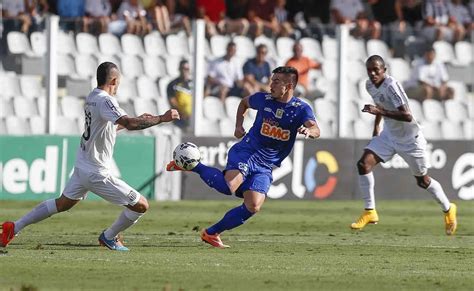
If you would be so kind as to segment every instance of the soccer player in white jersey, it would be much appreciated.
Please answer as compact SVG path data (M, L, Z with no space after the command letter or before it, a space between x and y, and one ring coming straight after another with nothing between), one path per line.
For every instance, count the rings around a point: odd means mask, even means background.
M396 154L400 155L408 164L420 187L427 190L440 205L444 213L446 235L453 235L457 229L456 210L456 205L449 201L439 182L427 175L427 169L428 165L425 151L426 141L418 125L409 108L407 95L397 80L387 74L384 61L379 55L373 55L365 62L369 79L366 84L367 91L373 98L375 105L365 105L362 111L376 116L372 139L365 149L361 158L357 163L359 175L359 184L365 203L365 210L356 222L351 224L351 229L361 229L370 223L376 224L379 220L375 207L374 190L374 178L372 170L378 163L388 161ZM385 120L382 132L379 127L382 116Z
M125 182L111 175L110 169L116 136L116 131L125 128L129 130L141 130L165 122L169 122L180 118L177 111L173 109L167 111L164 115L154 116L146 113L137 117L130 117L122 110L114 97L120 84L120 73L117 66L110 62L104 62L97 67L97 80L98 86L87 96L84 108L85 114L85 130L81 138L80 145L78 149L74 171L64 190L59 198L47 200L38 205L28 213L15 222L9 221L3 223L0 246L6 247L10 242L24 227L43 220L57 213L69 210L81 200L85 198L88 190L114 204L125 206L123 211L112 225L101 233L99 237L99 243L112 250L123 251L129 250L118 239L118 234L135 224L138 220L148 209L148 202L143 196Z

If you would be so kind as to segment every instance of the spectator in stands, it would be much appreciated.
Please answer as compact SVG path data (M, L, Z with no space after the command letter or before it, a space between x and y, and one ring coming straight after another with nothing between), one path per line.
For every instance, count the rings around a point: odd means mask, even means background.
M294 32L293 24L290 21L288 17L288 10L284 7L286 7L286 0L276 0L275 10L274 11L279 27L279 36L289 36L293 34Z
M17 23L20 22L21 26L20 30L24 33L28 33L32 23L30 15L28 13L27 8L25 5L25 1L21 0L3 0L2 11L2 16L5 20L5 25L6 25L5 29L18 30Z
M60 17L60 21L59 25L63 30L68 31L70 30L75 31L85 30L85 22L82 20L85 15L85 0L57 0L57 12Z
M196 0L197 17L205 20L206 24L206 36L210 37L217 34L217 25L225 18L226 10L226 4L224 0Z
M32 22L32 27L31 29L35 31L38 30L43 30L45 26L44 22L44 18L45 14L49 12L49 8L50 8L49 4L47 0L34 0L30 1L25 1L27 8L28 13L31 18Z
M251 24L251 34L256 37L265 34L273 36L278 35L280 31L280 27L277 19L275 15L275 8L276 6L273 0L255 0L249 2L248 17Z
M407 89L407 95L411 98L421 101L428 99L435 99L441 101L454 98L454 90L446 84L449 78L445 65L443 63L435 61L436 53L433 47L429 47L424 54L424 59L417 64L416 63L412 75L412 80L411 87Z
M472 22L472 18L467 7L463 5L461 0L452 0L449 4L449 12L452 18L452 20L455 26L455 40L458 41L464 40L466 35L470 35L470 31L474 29L474 23Z
M331 0L331 13L334 23L339 24L346 24L355 23L355 28L350 32L356 37L361 37L366 39L373 38L380 38L381 30L382 29L380 24L378 21L370 20L369 19L365 12L364 6L362 4L361 0Z
M170 104L172 108L177 110L180 115L180 120L176 120L175 124L184 130L188 130L189 128L192 111L192 91L191 93L192 85L190 66L188 60L182 60L179 64L179 76L168 84L167 89L167 93Z
M249 94L253 94L257 92L269 92L269 88L271 73L270 65L268 61L266 61L266 56L268 52L267 46L261 43L257 48L257 54L255 58L249 60L245 63L243 67L244 81L244 86Z
M97 27L96 31L99 33L104 33L108 32L108 26L110 21L110 17L112 10L111 4L110 4L109 0L86 0L85 8L84 27L84 32L89 32L90 26ZM93 31L96 29L92 29Z
M124 32L123 30L124 22L126 25L126 32L129 33L141 35L144 35L150 32L152 28L146 17L147 13L141 4L136 0L124 0L120 6L114 18L117 22L118 26L122 33ZM114 26L113 32L117 34L121 34L120 31L117 31Z
M248 95L248 92L244 92L243 87L243 75L242 68L235 57L236 51L236 45L234 42L230 42L227 46L226 55L217 59L210 63L206 87L206 95L218 96L223 102L227 96L239 96Z
M350 32L356 37L361 37L367 39L371 38L376 39L380 38L381 32L381 26L379 22L373 20L369 20L368 16L366 15L364 7L361 0L332 0L330 6L332 18L334 23L339 24L346 24L355 23L355 28Z
M407 26L409 25L414 28L419 28L421 25L423 19L422 14L422 0L397 0L397 4L396 8L400 23L401 26Z
M309 58L309 57L303 55L303 47L300 42L295 42L293 49L293 56L286 62L285 66L289 67L293 67L297 69L299 77L298 81L298 85L295 91L309 98L315 98L321 96L320 92L316 90L310 90L308 74L311 69L321 69L322 65L318 62Z
M423 12L424 19L423 28L421 32L421 36L425 38L430 42L438 40L454 41L455 28L455 24L449 13L448 0L425 0Z
M177 29L184 29L187 35L189 36L192 34L191 23L191 19L194 19L196 15L195 1L187 0L166 0L166 6L168 10L170 19L170 33Z
M247 35L249 28L249 22L246 17L247 17L248 5L249 0L226 0L226 16L225 20L221 21L218 26L221 33L226 34L230 34Z
M321 42L323 35L334 35L335 30L324 25L329 23L330 16L329 9L331 0L320 0L316 1L312 0L294 0L287 2L286 7L289 13L289 19L293 20L295 27L297 33L305 37L311 37L317 39Z

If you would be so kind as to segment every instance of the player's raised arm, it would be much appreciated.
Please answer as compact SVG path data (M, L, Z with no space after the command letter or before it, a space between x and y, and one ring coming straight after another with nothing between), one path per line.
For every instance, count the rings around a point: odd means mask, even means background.
M133 117L123 116L118 119L116 123L120 126L129 130L141 130L159 124L163 122L169 122L175 120L179 120L180 118L178 111L174 109L169 109L165 114L156 116L146 113L141 115L137 117Z
M234 136L237 138L242 138L246 133L244 126L243 128L244 117L247 111L250 107L249 100L250 96L246 96L248 97L243 98L239 104L238 109L236 115L236 120Z
M316 121L314 120L307 120L302 127L298 128L298 133L305 135L305 138L310 138L315 139L320 137L320 129Z

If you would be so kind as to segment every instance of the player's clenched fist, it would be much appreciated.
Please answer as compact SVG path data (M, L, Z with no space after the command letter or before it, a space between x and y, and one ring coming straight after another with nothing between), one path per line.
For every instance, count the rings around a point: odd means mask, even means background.
M234 136L237 138L242 138L246 133L246 132L243 126L237 126L235 129Z
M180 118L179 112L175 109L170 109L164 113L161 117L161 121L164 122L169 122L173 120L179 120Z

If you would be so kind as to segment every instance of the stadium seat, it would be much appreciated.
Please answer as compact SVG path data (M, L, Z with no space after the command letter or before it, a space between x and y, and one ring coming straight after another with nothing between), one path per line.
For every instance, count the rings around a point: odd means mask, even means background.
M119 56L122 54L122 50L119 38L113 34L111 33L103 33L99 35L98 39L100 51L101 54L106 55L114 55Z
M432 122L435 121L443 121L445 118L444 110L441 102L431 99L427 99L429 100L424 100L422 104L425 120Z
M388 46L384 41L377 39L371 39L366 42L367 49L367 55L369 56L374 55L378 55L382 57L386 63L391 60L391 54Z
M66 96L62 97L60 102L63 115L68 117L75 118L79 118L83 116L84 114L84 100L80 98L72 96Z
M72 55L76 55L77 51L73 34L72 33L68 33L61 30L58 32L57 45L57 50L58 54L66 55L68 54Z
M361 113L356 102L355 102L351 100L347 102L340 104L342 105L341 108L342 113L347 120L352 122L360 119Z
M246 131L248 132L253 125L254 122L256 117L256 110L250 109L249 108L247 115L245 116L243 125ZM234 119L235 121L235 118Z
M127 78L122 76L120 86L117 92L116 96L118 101L126 101L129 99L135 99L137 96L137 92L136 83L134 79Z
M313 38L308 37L304 37L299 40L303 48L303 55L304 55L312 59L317 61L322 62L324 59L320 43L315 39Z
M84 54L80 54L75 57L75 62L76 72L80 78L84 79L88 79L94 77L96 73L96 69L98 65L96 58L91 55Z
M273 59L277 59L278 57L277 50L274 42L273 39L269 38L264 35L262 35L257 37L254 39L254 43L255 49L258 45L262 44L266 45L268 50L268 54L267 56Z
M21 95L20 85L19 82L18 78L15 73L4 73L6 74L1 73L0 76L0 83L1 85L0 96L7 97L12 97Z
M6 130L9 135L27 135L31 134L31 130L28 122L26 118L24 118L16 116L7 116L5 120Z
M235 127L235 123L234 119L228 118L224 118L219 121L219 125L221 136L226 137L233 137L234 135Z
M345 74L349 81L353 84L357 84L361 80L365 80L367 77L367 71L364 63L360 60L351 60L347 62L347 68L351 68L345 72Z
M444 63L451 62L455 61L455 58L453 46L448 42L444 41L436 41L432 44L436 52L436 61L439 61Z
M177 33L179 34L171 34L167 36L165 40L166 46L168 53L168 55L172 56L183 57L188 57L190 54L190 52L187 38L185 34Z
M29 123L31 131L31 134L38 135L45 134L46 132L46 121L44 117L38 116L33 116L29 118Z
M404 59L400 58L394 58L389 60L387 64L388 66L388 74L390 75L403 84L404 82L409 80L411 75L411 71L410 66Z
M318 121L322 121L328 123L335 122L337 118L337 112L335 103L326 99L327 98L319 98L314 101L315 114Z
M469 42L465 41L458 41L460 42L456 42L454 47L456 58L456 63L459 65L466 66L470 65L473 61L474 50L474 46Z
M337 60L338 56L338 47L337 40L326 35L323 36L322 46L323 52L325 59Z
M467 139L472 140L474 137L474 123L473 119L468 119L463 121L463 130L465 139Z
M127 34L122 35L121 40L122 49L124 53L123 54L140 56L145 54L145 53L142 41L137 35L131 34L125 33Z
M200 130L202 135L205 136L209 136L216 137L221 136L220 128L219 123L214 120L211 120L204 118L203 119L201 122Z
M293 53L293 46L295 42L295 40L289 37L278 37L276 41L276 45L278 56L279 58L287 60L292 57Z
M168 85L174 78L168 75L161 78L160 78L158 83L160 96L166 98L164 99L168 99L167 88Z
M350 36L347 43L346 53L347 53L348 60L359 60L365 63L365 62L367 58L367 52L366 50L364 41L361 39L357 39L353 37Z
M229 96L225 99L225 103L224 105L227 117L233 120L235 120L238 107L242 99L242 98L235 96Z
M367 92L366 87L367 79L363 79L358 82L358 89L359 97L366 102L370 102L373 103L373 100L370 94Z
M142 114L147 113L154 115L158 115L159 113L157 108L156 101L152 99L136 98L133 101L134 110L135 112L138 116Z
M39 57L44 56L47 50L46 39L46 37L43 31L34 31L36 32L32 32L30 36L30 40L32 51L34 55Z
M333 81L326 80L326 90L323 98L329 101L336 102L338 98L338 89L337 82L333 80Z
M154 31L144 36L144 47L147 55L152 56L158 57L161 56L163 57L167 55L166 45L164 40L160 33L158 31Z
M361 111L367 103L368 104L373 104L373 100L372 102L368 102L368 100L359 100L355 103L357 104L357 108L359 115L359 120L361 120L365 122L366 123L373 123L375 119L375 116L371 114L367 113Z
M467 100L467 90L466 85L462 82L451 80L447 82L447 85L453 89L454 91L454 97L453 99L463 102L466 102Z
M408 99L409 107L411 112L413 116L418 122L422 123L424 120L424 116L422 106L418 100L414 99Z
M150 99L154 99L158 98L160 94L158 89L157 84L154 80L146 76L141 76L137 79L137 83L138 95L141 98Z
M121 71L122 75L128 78L136 78L142 75L143 75L143 67L141 59L138 56L134 55L122 55L121 60Z
M315 69L310 69L308 72L308 90L311 91L317 89L323 92L325 92L325 91L320 89L317 84L319 80L323 79L326 81L322 74L321 70Z
M57 72L59 76L70 77L75 75L75 68L74 59L70 55L60 54L57 57Z
M135 112L133 102L129 101L122 101L118 103L120 107L121 108L126 112L128 116L137 116Z
M16 116L24 118L27 118L31 116L39 115L39 114L36 103L34 99L25 98L25 97L16 96L12 101L13 103L13 108Z
M14 111L12 101L11 99L1 98L0 99L0 118L3 118L9 116L14 115Z
M212 96L207 96L203 98L202 109L203 107L203 116L207 119L213 121L222 120L220 119L226 118L226 114L225 110L224 105L220 99L216 97Z
M250 58L254 58L256 55L256 49L252 40L246 36L235 36L232 40L236 45L236 56L243 58L246 60Z
M154 80L156 80L162 77L167 75L166 67L165 64L161 58L156 56L152 56L146 55L143 63L144 69L144 71L146 75Z
M71 118L66 116L57 116L56 119L56 130L55 134L62 135L76 135L80 134L80 131L77 123L75 118Z
M457 100L453 99L449 100L446 100L444 103L445 108L446 116L450 121L455 122L460 122L465 120L469 118L468 114L468 110L466 106L461 102Z
M99 54L101 55L97 56L97 63L100 64L104 62L111 62L115 64L121 69L120 58L114 55L107 55ZM95 68L94 69L95 71Z
M24 54L31 55L33 54L30 45L28 38L24 33L16 31L12 31L7 34L7 44L9 52L13 54Z
M184 58L181 56L176 56L170 55L166 57L165 61L166 71L168 72L168 76L175 78L176 77L179 75L179 65L180 61ZM186 58L184 59L188 59L190 58Z
M322 70L324 77L330 81L336 81L338 77L338 73L337 66L338 66L337 61L336 59L326 58L322 66Z
M208 43L207 39L204 39L204 56L206 59L207 60L211 60L215 59L215 58L212 53L209 42ZM190 36L189 38L188 36L188 41L189 51L191 55L194 53L194 40L192 36Z
M324 138L322 139L329 138L334 138L335 136L335 132L333 122L329 121L323 121L318 119L318 125L320 129L320 138Z
M369 122L361 119L354 122L354 138L359 139L371 139L372 137L373 130L374 126L374 119L372 115L372 122Z
M32 75L20 75L20 84L22 95L23 96L29 98L33 98L41 96L45 96L45 90L42 85L42 76Z
M5 119L0 116L0 135L4 135L8 134L5 122ZM1 105L1 100L0 103ZM1 108L0 110L1 112Z
M452 140L459 140L464 139L464 135L463 128L460 122L455 122L447 120L445 120L441 123L442 135L443 139Z
M98 44L97 39L94 35L88 33L82 32L81 32L76 35L76 41L78 52L79 54L92 55L99 55L99 48Z
M442 133L440 123L440 121L426 120L421 123L421 130L427 140L437 140L442 139Z
M226 49L227 45L230 41L231 40L229 36L219 35L215 35L210 38L210 45L212 53L216 58L224 56L226 53Z

